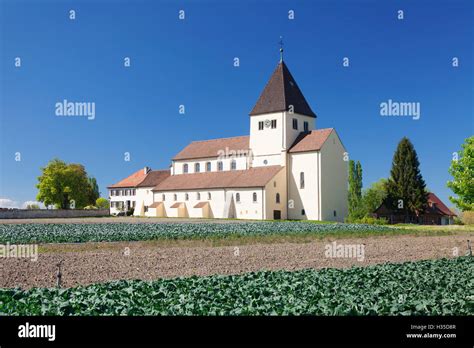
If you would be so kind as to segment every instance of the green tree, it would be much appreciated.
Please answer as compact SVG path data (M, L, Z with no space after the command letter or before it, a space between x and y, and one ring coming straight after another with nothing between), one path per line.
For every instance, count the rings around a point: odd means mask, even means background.
M89 186L88 204L93 205L97 202L96 201L100 196L99 187L97 183L97 181L94 177L90 177L88 178Z
M428 195L425 183L422 177L419 167L420 163L416 152L413 145L408 138L404 137L400 141L394 154L390 176L387 183L387 202L392 208L397 209L405 215L406 222L410 222L412 218L416 216L426 208Z
M108 200L105 198L101 197L96 200L96 204L95 204L97 208L102 209L109 209L110 205Z
M349 160L349 189L348 198L349 220L357 219L362 218L365 214L362 203L362 168L360 163L358 160L357 165L353 160Z
M67 164L63 161L59 159L54 159L48 163L46 167L41 168L43 174L38 177L38 183L36 186L39 191L37 196L37 200L44 203L47 206L52 204L61 209L78 208L82 208L87 205L90 194L90 186L84 166L77 164Z
M364 191L363 196L363 203L366 213L366 214L370 214L375 212L375 211L383 202L387 196L386 184L387 186L387 179L383 178L373 183L369 188Z
M457 197L450 196L449 199L462 211L474 210L474 136L470 136L462 145L462 150L457 154L457 158L454 158L449 169L449 173L453 176L453 181L448 181L447 185Z

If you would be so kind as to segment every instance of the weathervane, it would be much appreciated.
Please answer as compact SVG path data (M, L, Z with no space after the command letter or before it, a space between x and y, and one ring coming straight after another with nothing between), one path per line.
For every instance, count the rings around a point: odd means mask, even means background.
M283 60L283 39L281 35L280 38L280 42L279 40L280 48L280 62L284 61Z

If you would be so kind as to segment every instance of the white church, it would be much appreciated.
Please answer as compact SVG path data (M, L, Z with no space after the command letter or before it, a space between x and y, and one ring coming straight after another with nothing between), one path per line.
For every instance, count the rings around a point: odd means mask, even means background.
M213 218L322 220L343 221L347 214L348 185L347 180L347 153L335 129L316 129L316 116L306 100L282 58L250 113L250 135L191 142L172 158L170 168L166 170L151 170L147 166L108 188L112 215L133 208L135 216L166 217Z

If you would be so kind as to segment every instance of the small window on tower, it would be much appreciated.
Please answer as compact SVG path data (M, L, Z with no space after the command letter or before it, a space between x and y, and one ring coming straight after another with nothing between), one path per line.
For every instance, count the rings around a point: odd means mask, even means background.
M263 130L264 128L264 122L263 121L259 121L258 124L258 128L259 130Z
M218 171L222 171L223 169L223 163L224 162L220 161L218 162L217 163Z
M236 170L236 165L237 167L236 163L235 159L234 161L233 159L231 162L231 170Z
M207 162L206 165L206 171L209 172L211 171L211 162Z
M188 173L188 164L184 164L183 167L183 173Z
M273 129L277 128L277 120L271 120L271 128Z
M309 130L309 125L307 121L305 121L304 124L304 132L308 132Z
M294 119L292 120L293 124L293 128L294 130L298 130L298 120L296 119Z

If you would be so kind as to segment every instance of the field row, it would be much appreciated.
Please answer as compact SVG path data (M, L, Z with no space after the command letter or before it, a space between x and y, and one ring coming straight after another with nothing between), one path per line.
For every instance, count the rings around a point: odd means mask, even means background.
M391 227L360 224L322 224L303 222L245 222L236 224L198 223L167 223L145 224L121 223L75 224L0 224L0 243L66 243L112 241L133 241L163 239L186 239L216 237L281 235L344 232L353 233L387 231L394 231L398 229Z
M361 268L291 271L266 271L234 276L218 276L179 278L149 282L141 281L122 281L65 289L34 288L30 290L10 289L0 289L0 315L306 315L474 315L474 281L472 277L474 270L474 259L470 257L461 257L453 259L441 259L433 261L408 262L401 264L386 264Z

